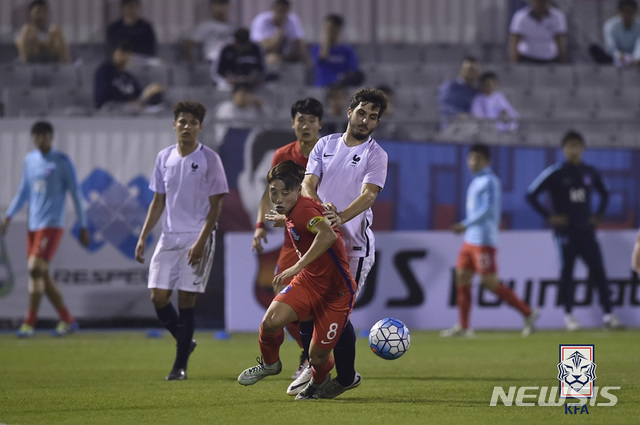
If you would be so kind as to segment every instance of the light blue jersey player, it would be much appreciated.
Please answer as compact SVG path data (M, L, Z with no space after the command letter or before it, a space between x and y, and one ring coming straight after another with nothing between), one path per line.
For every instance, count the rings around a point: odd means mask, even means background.
M33 336L42 295L46 294L60 316L60 322L53 333L58 336L64 336L78 327L65 305L58 287L49 272L49 264L54 255L63 233L65 200L67 191L71 194L77 215L81 225L80 242L86 247L90 242L87 218L81 202L74 166L67 155L52 148L53 128L49 122L37 122L32 126L31 133L36 149L25 157L23 174L19 189L10 206L0 229L3 234L7 231L11 218L27 203L29 204L27 245L29 276L29 306L24 322L18 332L18 337L28 337Z
M479 143L471 146L467 159L467 165L473 176L467 191L466 210L466 218L451 227L455 233L465 233L464 242L459 254L456 267L456 293L459 318L459 322L452 327L441 332L442 337L461 336L473 337L473 332L469 325L469 318L471 306L471 285L474 274L479 274L483 285L520 312L525 318L525 325L521 334L526 337L531 333L538 315L537 310L533 310L510 289L502 284L497 275L496 250L501 211L501 182L489 167L490 151L487 145Z

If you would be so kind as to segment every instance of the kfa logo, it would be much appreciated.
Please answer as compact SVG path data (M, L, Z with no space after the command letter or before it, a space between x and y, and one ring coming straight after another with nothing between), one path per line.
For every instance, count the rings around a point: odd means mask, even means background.
M148 188L149 181L142 176L134 178L125 186L112 177L106 170L96 169L81 183L81 191L87 203L87 216L92 237L91 243L87 248L90 252L94 252L102 248L104 244L108 243L121 252L125 257L133 259L138 238L146 216L147 209L153 198L153 193ZM81 225L77 222L71 232L78 238ZM147 238L147 246L153 242L153 234Z
M296 241L300 241L300 236L296 229L292 227L291 226L290 231L291 237Z
M559 347L558 379L560 382L560 397L586 398L590 398L594 396L593 389L596 376L595 372L596 366L594 362L594 353L595 349L594 345L561 345Z
M351 160L350 163L353 166L357 166L359 163L361 159L356 153Z

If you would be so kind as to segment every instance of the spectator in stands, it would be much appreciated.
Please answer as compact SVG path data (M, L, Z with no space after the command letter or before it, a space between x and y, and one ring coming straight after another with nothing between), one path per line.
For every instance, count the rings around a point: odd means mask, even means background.
M155 33L151 24L140 17L140 11L141 7L140 0L121 0L121 13L122 17L118 20L110 24L107 29L107 44L110 49L117 45L120 40L128 40L131 44L133 49L133 53L145 56L155 56L157 51L157 45Z
M567 40L567 22L565 14L558 9L549 5L550 0L530 0L530 5L515 12L510 25L509 50L509 60L513 63L526 63L543 64L555 62L566 62Z
M471 110L471 105L474 98L478 92L476 85L480 69L480 65L477 59L468 55L463 61L457 78L444 81L438 88L438 95L439 111L441 123L441 129L445 129L452 121L458 118L464 118L468 116Z
M483 119L497 120L496 128L499 132L516 131L518 126L517 121L519 116L517 112L510 103L502 92L498 91L498 78L496 74L492 72L484 72L480 77L480 93L474 97L471 108L471 114L475 117Z
M346 130L347 122L348 96L345 87L337 84L335 84L326 88L325 97L325 117L322 130L322 134L330 134L343 132Z
M353 86L361 84L363 80L363 73L360 71L357 57L353 48L340 42L340 37L344 24L344 20L340 15L334 14L330 14L325 19L320 43L312 46L311 51L311 55L315 68L315 80L314 85L320 87L325 87L332 84L340 84L349 86Z
M254 85L261 83L264 71L264 64L262 50L258 45L250 41L249 29L241 28L235 31L233 43L226 45L222 50L217 69L217 73L227 86L232 86L239 83L248 83Z
M269 114L260 98L256 95L254 86L246 83L239 83L234 85L232 99L220 103L217 107L215 113L215 137L213 149L217 150L223 144L226 134L230 128L250 128L257 127L260 122L268 118Z
M218 75L218 64L221 52L224 46L231 41L234 27L229 21L229 0L210 0L210 5L211 19L205 20L199 23L192 31L183 45L183 50L186 57L190 64L196 63L198 57L193 54L193 49L196 43L202 46L202 50L201 57L210 63L212 81L218 84L223 78Z
M252 41L261 45L266 54L266 65L274 65L284 62L307 62L308 58L304 41L304 32L301 21L297 15L290 11L291 7L289 0L275 0L271 10L260 13L252 20L250 32Z
M590 52L595 61L602 64L609 64L613 63L617 66L632 66L637 65L640 61L640 21L636 17L638 5L636 0L620 0L618 3L618 15L610 18L604 23L603 32L605 43L605 51L599 46L593 44L590 48Z
M110 111L119 110L125 113L133 113L140 112L146 107L156 107L162 104L164 88L156 83L149 84L143 91L134 76L125 70L132 56L132 44L127 40L120 40L113 50L110 59L99 66L95 73L94 80L94 100L96 108Z
M15 41L20 60L26 63L36 63L59 62L70 63L71 59L69 47L62 32L58 26L49 24L49 9L46 0L34 0L28 6L28 20L22 27Z

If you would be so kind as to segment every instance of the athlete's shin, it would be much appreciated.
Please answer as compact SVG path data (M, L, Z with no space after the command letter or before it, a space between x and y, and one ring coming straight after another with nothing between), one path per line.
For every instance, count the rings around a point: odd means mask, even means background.
M284 331L281 329L275 332L266 332L261 325L259 333L259 345L264 364L270 365L278 361L279 357L279 349L284 340Z

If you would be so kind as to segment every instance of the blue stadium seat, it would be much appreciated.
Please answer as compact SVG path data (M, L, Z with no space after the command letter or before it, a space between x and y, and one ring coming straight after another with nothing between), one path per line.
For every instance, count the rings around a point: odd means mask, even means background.
M80 74L79 67L73 64L38 64L29 66L33 69L33 86L40 87L65 87L69 88L78 87L80 84Z
M13 117L26 116L43 116L48 114L50 109L50 93L48 88L18 88L4 87L2 99L3 97L4 112L5 116Z

